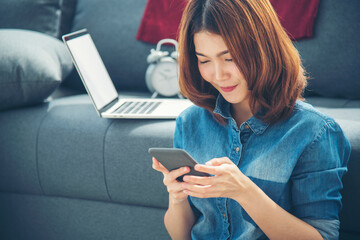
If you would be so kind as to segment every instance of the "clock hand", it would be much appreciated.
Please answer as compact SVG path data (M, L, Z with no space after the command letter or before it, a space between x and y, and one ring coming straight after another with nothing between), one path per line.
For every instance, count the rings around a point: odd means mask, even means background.
M160 75L164 77L165 78L167 78L167 75L161 72L160 71Z

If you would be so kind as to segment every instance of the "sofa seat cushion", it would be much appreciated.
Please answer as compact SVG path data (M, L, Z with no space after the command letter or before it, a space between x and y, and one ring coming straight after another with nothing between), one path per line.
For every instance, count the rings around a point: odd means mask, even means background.
M166 208L168 203L167 191L162 182L162 175L152 169L152 160L147 148L154 147L172 147L172 142L175 126L175 120L149 120L103 119L98 116L88 95L79 95L54 100L51 102L25 109L15 109L0 113L0 141L5 143L0 149L0 191L20 192L105 201L134 205ZM24 149L25 153L20 154L18 149ZM19 142L16 141L20 135L23 139Z
M314 106L318 107L327 108L360 108L360 100L354 100L343 98L333 98L321 97L317 97L311 96L313 97L307 97L306 100L308 102Z
M92 240L107 239L111 240L144 239L168 240L170 239L163 223L164 209L125 205L99 201L80 200L75 198L49 197L27 194L17 194L0 192L0 237L4 240L51 240Z
M0 110L8 109L10 108L30 105L42 102L52 93L65 77L70 73L73 68L72 60L64 45L60 40L42 33L28 30L10 29L0 29Z

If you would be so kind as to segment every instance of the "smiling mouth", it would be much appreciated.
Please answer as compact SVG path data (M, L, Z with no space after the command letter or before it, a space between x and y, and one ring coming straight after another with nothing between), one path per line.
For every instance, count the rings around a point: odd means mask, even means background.
M220 87L222 91L226 92L230 92L234 90L237 86L236 84L235 86L225 87Z

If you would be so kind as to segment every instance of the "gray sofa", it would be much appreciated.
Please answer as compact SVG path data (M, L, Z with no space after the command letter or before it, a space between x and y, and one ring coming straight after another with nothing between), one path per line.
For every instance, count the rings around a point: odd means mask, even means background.
M151 169L151 158L147 152L149 147L172 147L175 120L118 120L102 119L98 117L68 57L58 53L62 47L56 39L56 51L59 61L46 61L42 66L54 68L55 80L45 84L39 82L39 75L27 89L22 82L10 82L15 72L17 78L26 81L31 74L17 68L9 76L4 73L10 67L0 68L0 152L0 239L169 239L163 224L163 218L167 205L167 192L162 182L162 175ZM340 217L341 222L340 239L360 239L360 174L360 99L360 30L360 0L321 0L313 38L295 43L303 59L305 67L311 76L305 99L322 111L335 118L347 134L352 146L352 151L347 173L343 179L343 207ZM65 33L86 27L92 35L111 77L122 96L150 96L145 86L146 57L154 45L134 40L145 8L146 0L121 1L117 0L63 0L33 0L33 9L19 0L6 1L0 0L0 30L6 31L0 37L0 49L9 28L23 28L38 31L54 39ZM20 48L25 44L11 42L15 47L5 47L7 53ZM36 23L25 18L33 19L42 15L51 16ZM30 58L38 56L37 48L31 48ZM25 9L27 13L31 9L29 16L14 14ZM7 59L0 58L0 64L14 64ZM36 40L30 42L31 46L37 44ZM47 54L51 50L47 49L41 54ZM13 16L24 16L20 20ZM23 41L30 39L26 34ZM55 9L52 13L46 12L50 9ZM20 53L19 63L23 59Z

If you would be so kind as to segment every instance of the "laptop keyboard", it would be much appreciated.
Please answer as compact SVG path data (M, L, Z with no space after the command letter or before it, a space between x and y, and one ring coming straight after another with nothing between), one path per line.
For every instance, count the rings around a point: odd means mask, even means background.
M162 102L143 101L128 101L130 102L126 102L119 107L119 108L114 111L114 113L127 114L151 114L161 103Z

